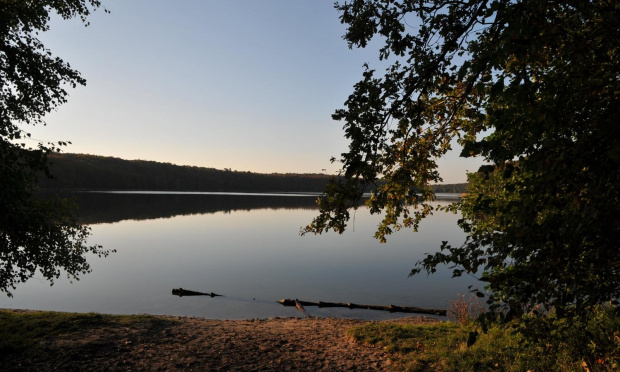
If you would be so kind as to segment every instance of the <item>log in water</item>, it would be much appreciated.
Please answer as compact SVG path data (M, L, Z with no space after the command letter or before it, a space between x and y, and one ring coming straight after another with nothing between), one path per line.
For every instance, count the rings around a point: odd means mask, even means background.
M295 307L302 312L307 315L304 307L309 306L315 306L320 308L339 307L345 307L351 309L364 309L384 311L404 313L409 313L426 314L443 316L447 316L447 310L443 309L434 309L406 306L402 306L390 305L386 306L380 305L369 305L350 303L338 303L318 301L318 302L303 301L296 299L281 299L283 300L276 301L284 306L291 306ZM187 296L208 296L212 297L221 296L212 292L208 293L200 292L180 288L178 289L173 289L172 294L180 297Z
M445 316L447 315L447 310L443 309L431 309L415 307L390 305L386 306L378 305L367 305L351 303L343 303L321 302L323 301L315 302L286 299L276 301L284 306L297 306L297 304L301 305L305 307L311 306L324 307L345 307L351 309L365 309L394 312L409 313L427 314Z
M221 295L211 292L209 293L198 292L196 291L186 290L182 288L177 288L179 289L174 289L172 290L172 294L180 297L187 296L208 296L212 297L221 296Z

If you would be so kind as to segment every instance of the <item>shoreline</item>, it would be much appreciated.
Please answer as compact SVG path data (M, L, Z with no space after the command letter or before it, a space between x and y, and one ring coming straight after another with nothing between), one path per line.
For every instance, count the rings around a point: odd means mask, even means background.
M33 310L0 309L0 317L16 324L18 319L40 319L48 324L51 318L60 318L59 324L66 328L36 340L32 350L18 350L10 353L4 352L0 360L0 369L4 371L47 370L165 370L169 371L236 370L339 370L384 371L391 365L390 355L381 348L356 343L346 336L347 329L369 323L386 322L402 324L429 324L439 322L433 318L422 316L413 316L383 321L371 321L335 318L278 318L239 320L219 320L194 317L151 315L111 315L87 313L68 313Z

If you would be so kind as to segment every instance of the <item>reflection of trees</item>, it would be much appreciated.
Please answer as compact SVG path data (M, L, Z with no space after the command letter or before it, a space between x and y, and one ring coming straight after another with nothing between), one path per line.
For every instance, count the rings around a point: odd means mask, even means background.
M87 224L110 223L126 220L141 220L173 217L178 215L211 214L219 212L228 213L236 211L248 211L258 209L317 209L316 200L319 196L304 196L290 195L284 196L264 195L192 194L155 194L88 192L77 192L64 195L73 199L78 207L77 215L81 223ZM449 202L455 198L448 198Z
M233 211L260 209L311 209L316 208L316 197L310 196L276 196L242 195L176 194L126 194L104 193L77 193L72 194L79 208L77 215L84 224L110 223L125 220L140 220L162 218L169 218L177 215L210 214L218 212L229 213Z

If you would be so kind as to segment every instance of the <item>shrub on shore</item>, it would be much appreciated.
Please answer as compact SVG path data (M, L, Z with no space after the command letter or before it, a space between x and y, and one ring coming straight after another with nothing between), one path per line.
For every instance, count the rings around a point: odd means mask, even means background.
M554 337L542 338L537 341L523 335L519 330L523 322L538 322L541 332L558 332L557 318L550 314L542 316L531 315L505 325L494 324L483 331L476 322L466 321L461 323L445 322L428 325L406 325L387 323L371 323L348 330L347 335L357 341L384 347L386 351L393 352L395 368L410 371L589 371L615 371L620 369L620 314L615 307L606 306L595 310L584 325L569 325L561 330L562 338Z

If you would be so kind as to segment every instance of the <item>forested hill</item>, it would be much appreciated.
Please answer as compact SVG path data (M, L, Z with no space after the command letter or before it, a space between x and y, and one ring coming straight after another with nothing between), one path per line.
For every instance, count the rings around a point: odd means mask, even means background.
M78 154L52 154L50 158L52 173L56 179L41 178L41 186L45 188L93 190L149 190L172 191L207 191L246 192L289 192L293 191L322 192L330 176L319 174L265 174L176 165L151 161L135 160L125 160L118 158Z
M435 193L455 193L462 194L466 192L467 187L467 183L458 183L456 184L441 184L435 185L434 184L433 189Z
M266 174L177 165L141 160L125 160L117 158L78 154L52 154L50 158L54 180L41 176L41 187L51 189L106 190L137 190L231 192L322 192L331 176L321 174ZM464 192L465 183L454 185L438 185L436 192Z

